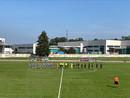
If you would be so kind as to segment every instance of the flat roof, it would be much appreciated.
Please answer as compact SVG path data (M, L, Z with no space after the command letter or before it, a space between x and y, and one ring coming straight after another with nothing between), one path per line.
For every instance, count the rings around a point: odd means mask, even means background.
M111 47L108 49L125 49L127 48L115 47Z

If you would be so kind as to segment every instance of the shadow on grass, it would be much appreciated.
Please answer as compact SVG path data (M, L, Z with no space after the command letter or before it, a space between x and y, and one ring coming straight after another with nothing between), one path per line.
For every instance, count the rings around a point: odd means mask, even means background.
M115 86L109 85L106 86L108 87L115 88Z

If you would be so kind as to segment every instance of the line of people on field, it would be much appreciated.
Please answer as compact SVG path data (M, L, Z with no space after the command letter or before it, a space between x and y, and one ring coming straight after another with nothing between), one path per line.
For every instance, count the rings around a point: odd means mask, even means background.
M90 68L93 69L94 68L94 64L95 66L95 67L97 70L99 66L101 70L103 65L101 62L100 64L96 63L96 65L94 63L87 63L89 64L85 63L81 63L81 65L78 61L78 63L71 63L73 62L69 63L65 62L66 63L47 63L37 62L39 63L33 62L29 62L29 69L44 69L55 68L53 69L58 68L56 69L61 68L63 68L68 69L66 68L76 69L80 69L78 68L84 69L82 68L86 69L88 67L89 70Z
M45 69L50 68L52 68L53 64L55 69L55 63L45 63L37 62L39 63L33 62L29 62L29 69L42 69L47 68ZM57 64L57 66L58 66L58 65Z
M82 64L78 63L70 63L70 67L68 63L60 63L60 69L61 67L68 68L75 69L79 68L77 69L82 68L82 69L85 68L83 69L87 68L87 64L85 63L80 63ZM94 63L88 63L88 69L92 68L93 70L94 66ZM101 70L103 65L101 62L100 66L97 62L96 64L96 68L97 70L99 66L100 68Z

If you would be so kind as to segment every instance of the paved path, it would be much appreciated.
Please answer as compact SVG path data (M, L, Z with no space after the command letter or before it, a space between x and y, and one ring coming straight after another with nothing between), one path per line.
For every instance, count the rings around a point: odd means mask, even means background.
M0 61L26 61L28 60L24 60L16 59L0 59Z
M79 60L48 60L51 62L79 62ZM23 61L27 61L29 60L16 59L0 59L0 61L19 61L19 62ZM107 62L120 63L124 63L124 61L98 61L101 62ZM130 61L126 61L126 63L130 63Z

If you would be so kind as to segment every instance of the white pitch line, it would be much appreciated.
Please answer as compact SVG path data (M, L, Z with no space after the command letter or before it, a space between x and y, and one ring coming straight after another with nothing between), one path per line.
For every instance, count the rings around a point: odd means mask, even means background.
M94 70L88 72L96 72L98 70L96 69Z
M61 77L59 89L58 98L60 98L61 87L62 83L63 73L63 67L62 70Z

